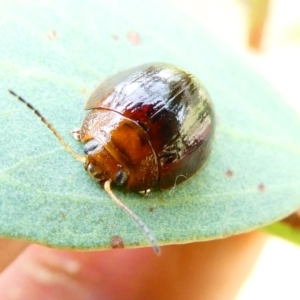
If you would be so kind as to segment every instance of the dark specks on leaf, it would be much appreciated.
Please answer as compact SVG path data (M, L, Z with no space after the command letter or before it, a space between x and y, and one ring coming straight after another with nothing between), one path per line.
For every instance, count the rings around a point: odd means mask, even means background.
M53 40L58 39L58 35L56 30L51 30L48 34L47 32L47 37L49 40Z
M116 41L119 40L119 36L115 34L112 34L111 37L114 38L112 39Z
M139 34L136 32L132 31L128 33L127 38L132 45L136 46L141 44L141 38Z
M59 212L59 213L62 219L66 219L66 214L62 211Z
M113 249L124 248L124 244L122 238L120 236L116 235L115 235L111 237L111 248Z
M226 172L226 177L230 178L233 177L234 173L232 170L228 169Z
M261 192L265 192L266 190L266 186L262 183L261 182L258 186L258 191Z
M149 212L153 212L155 208L152 206L151 205L148 209Z

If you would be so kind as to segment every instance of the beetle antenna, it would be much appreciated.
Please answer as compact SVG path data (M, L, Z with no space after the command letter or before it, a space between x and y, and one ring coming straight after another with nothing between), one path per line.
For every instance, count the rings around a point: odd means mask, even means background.
M132 211L124 204L118 199L112 191L110 186L111 180L107 180L104 184L104 187L105 191L109 194L113 201L125 211L137 224L145 234L148 238L156 254L159 255L161 254L161 251L154 236L150 230L142 220Z
M14 96L21 102L22 102L38 116L40 120L44 123L57 138L59 141L69 153L73 154L72 155L75 159L84 163L86 159L86 157L84 156L78 155L65 141L58 132L52 125L52 124L47 121L42 115L39 111L23 98L11 90L8 90L8 92Z

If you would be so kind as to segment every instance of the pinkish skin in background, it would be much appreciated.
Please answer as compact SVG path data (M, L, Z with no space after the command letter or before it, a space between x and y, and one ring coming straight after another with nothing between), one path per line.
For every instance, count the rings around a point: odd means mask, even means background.
M0 299L65 299L133 299L207 299L218 300L235 299L240 287L251 270L266 240L266 236L258 232L253 232L224 239L207 242L168 246L162 247L162 253L160 257L155 256L151 248L131 249L118 249L103 251L86 252L57 250L35 245L29 246L2 274L0 278Z

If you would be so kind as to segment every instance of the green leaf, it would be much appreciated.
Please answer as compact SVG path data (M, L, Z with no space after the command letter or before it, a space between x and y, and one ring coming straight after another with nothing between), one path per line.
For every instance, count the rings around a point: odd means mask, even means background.
M284 219L280 221L263 228L263 230L269 233L276 235L296 244L300 245L300 210L298 210L291 215Z
M268 233L281 237L291 242L299 245L300 247L300 232L299 228L297 229L295 229L288 225L282 222L276 222L262 229Z
M146 245L148 241L136 225L120 208L115 205L101 187L87 175L81 164L73 159L35 115L8 93L6 89L11 89L22 96L39 109L78 153L83 153L82 146L69 135L69 130L80 126L86 112L82 108L87 98L100 81L121 70L151 61L166 61L187 69L202 81L210 93L214 103L217 117L217 129L211 157L203 169L190 180L170 191L153 191L147 198L121 189L114 189L117 196L141 218L153 232L160 244L182 243L219 238L251 230L278 220L294 211L300 204L300 119L284 102L268 83L260 77L248 66L197 25L189 21L168 4L158 0L102 1L22 1L12 0L1 3L0 40L0 76L1 80L0 97L0 124L2 133L0 137L0 210L0 234L7 237L22 238L57 247L88 249L97 248L109 248L111 237L115 235L121 236L126 247Z

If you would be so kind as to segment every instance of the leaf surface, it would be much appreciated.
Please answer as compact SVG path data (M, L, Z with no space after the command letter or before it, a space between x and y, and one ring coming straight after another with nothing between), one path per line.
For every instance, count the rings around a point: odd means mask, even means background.
M101 187L87 175L81 164L74 160L36 116L6 91L10 89L21 95L36 107L46 117L77 152L83 154L82 145L69 135L69 130L80 126L85 114L83 106L89 95L101 80L121 70L152 61L163 61L177 65L196 75L207 88L213 100L217 117L217 129L211 156L203 169L190 180L170 191L153 191L147 198L121 189L114 189L117 196L141 218L153 232L160 244L186 243L193 241L214 239L252 230L280 219L294 211L300 204L300 119L285 103L272 87L248 66L196 24L189 21L171 6L160 0L100 1L23 1L11 0L0 3L2 15L0 23L0 124L2 132L0 136L0 235L9 237L22 238L57 247L87 249L110 248L111 236L119 235L127 248L149 244L146 237L123 211L113 203Z

